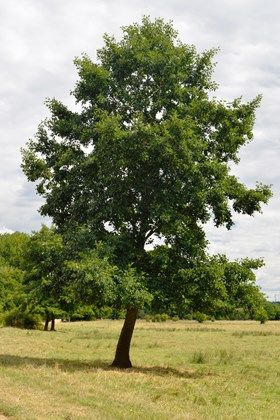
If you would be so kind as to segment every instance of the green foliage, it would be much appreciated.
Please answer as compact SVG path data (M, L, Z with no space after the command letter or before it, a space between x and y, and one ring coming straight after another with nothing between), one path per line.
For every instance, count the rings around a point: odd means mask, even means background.
M76 309L76 310L70 317L70 321L87 321L97 319L96 314L92 306L81 306Z
M98 319L122 319L125 317L125 313L123 309L117 309L113 307L105 306L101 307L93 306L82 305L77 307L74 313L69 314L69 321L86 321Z
M171 318L173 322L176 322L180 320L181 319L177 316L174 316Z
M78 75L78 80L72 93L78 106L75 112L54 98L46 102L51 116L41 123L36 134L23 151L22 168L29 180L36 183L38 194L44 198L41 214L50 216L65 241L72 242L67 263L61 263L62 239L55 236L48 237L48 248L38 269L34 263L32 270L36 284L40 284L39 295L51 296L51 304L72 302L75 295L86 304L109 305L118 308L143 308L152 302L153 313L169 311L182 317L194 311L212 315L230 313L234 307L245 307L251 318L263 303L263 299L256 285L253 270L263 264L257 260L228 261L224 256L208 257L205 252L207 244L203 225L211 219L217 227L224 226L229 230L234 224L234 213L254 215L271 197L270 187L257 182L255 188L247 188L231 173L232 163L238 163L240 149L252 139L255 114L260 102L260 96L248 102L237 99L230 102L221 101L213 97L213 90L218 87L212 79L215 49L199 54L194 47L180 42L172 24L159 19L144 17L141 24L134 24L123 28L123 36L121 40L105 35L103 48L98 51L96 63L85 55L75 59ZM147 245L152 245L157 236L163 244L148 252Z
M24 265L24 256L25 248L29 240L29 237L26 233L16 232L11 234L5 233L7 234L0 234L0 265L5 264L19 269L23 269Z
M162 313L164 314L161 314L161 321L163 322L167 322L165 321L169 320L169 316L165 313Z
M143 275L138 273L136 269L129 266L126 270L120 272L117 277L116 290L117 302L117 306L124 307L124 308L131 307L135 307L140 309L144 307L145 305L149 305L152 299L152 297L145 286L145 280Z
M260 308L257 312L256 314L256 318L261 324L265 324L268 320L268 315L265 309L264 308Z
M98 249L97 249L81 254L79 258L74 260L69 261L66 263L67 269L67 273L71 282L74 292L80 302L87 304L94 304L101 307L108 303L112 303L115 297L115 286L114 277L116 274L117 268L110 264L107 258L103 258L99 256Z
M23 286L24 270L24 257L25 249L29 240L29 236L23 233L16 232L12 234L0 234L0 311L7 311L21 304L25 299L25 294Z
M25 266L24 285L28 298L30 304L38 307L42 316L53 318L62 317L66 314L64 313L74 309L75 304L75 296L71 286L68 280L68 275L66 267L67 254L67 250L64 245L62 237L56 231L54 227L49 228L43 225L40 230L32 234L25 250Z
M270 302L266 301L264 306L269 318L269 320L280 320L280 303L278 302Z
M253 318L256 311L264 305L265 299L259 288L255 283L256 279L254 271L263 265L263 261L246 259L238 261L230 261L223 255L209 257L205 256L200 259L188 259L177 254L174 250L164 246L160 246L149 252L150 281L149 286L153 292L152 311L167 311L170 315L176 314L185 319L191 319L191 313L197 311L205 313L216 318L242 319Z
M9 310L16 306L18 306L23 299L24 299L23 280L24 273L21 269L4 264L3 263L0 267L0 312Z
M161 322L162 321L161 314L155 314L152 319L153 322Z
M199 312L195 312L194 315L194 319L200 323L201 323L205 322L208 318L206 314Z
M4 319L4 325L7 326L20 328L27 329L42 329L42 321L41 316L37 314L21 308L14 308L5 314Z
M151 315L153 314L147 315L145 317L146 322L165 322L171 318L166 314L164 313L161 314L157 314ZM173 319L173 318L171 319L175 321L178 319Z
M214 99L209 94L216 86L212 79L214 50L198 54L193 46L184 45L177 38L177 33L170 24L158 18L154 22L145 17L140 25L136 24L123 28L124 36L118 43L114 37L104 36L105 45L98 53L98 63L85 56L75 60L79 77L73 95L82 108L80 112L70 111L65 105L54 99L47 102L51 115L49 119L41 124L34 140L29 143L23 153L23 169L29 180L37 182L37 190L46 200L40 211L53 218L55 224L63 230L81 224L91 226L94 236L105 238L109 233L104 224L108 223L119 239L119 245L126 243L127 253L127 263L134 262L147 241L155 234L163 237L165 243L180 247L194 255L205 240L201 225L213 215L216 226L225 225L229 228L233 225L231 203L235 211L250 214L260 210L261 203L266 203L271 195L269 187L258 184L255 189L248 189L230 174L230 162L237 162L239 149L251 139L256 108L259 104L259 98L243 104L240 99L227 103Z

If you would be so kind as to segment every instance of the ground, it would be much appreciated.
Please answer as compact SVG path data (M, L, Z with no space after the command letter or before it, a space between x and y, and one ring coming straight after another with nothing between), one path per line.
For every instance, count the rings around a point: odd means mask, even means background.
M30 331L7 328L0 328L0 415L13 419L147 419L279 419L280 407L280 322L272 322L262 325L254 321L219 321L201 324L191 321L156 323L137 321L131 352L134 369L122 371L110 367L122 322L102 320L82 323L58 323L56 332Z

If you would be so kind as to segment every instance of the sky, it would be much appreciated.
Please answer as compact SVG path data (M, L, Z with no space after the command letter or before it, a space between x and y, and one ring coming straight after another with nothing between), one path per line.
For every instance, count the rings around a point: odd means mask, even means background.
M27 181L20 168L21 157L20 149L34 134L40 121L49 115L43 101L48 97L54 97L71 106L73 99L69 94L78 77L72 60L86 51L93 59L98 48L103 46L103 33L114 34L117 38L121 36L121 26L141 21L143 14L172 20L181 40L188 44L194 44L199 52L214 47L220 48L216 58L217 64L214 77L219 86L216 96L228 100L242 96L244 100L250 100L260 93L264 96L257 114L254 140L241 151L241 162L231 170L248 186L253 187L257 181L272 185L274 195L269 204L263 207L263 213L253 217L236 215L235 225L231 231L208 224L206 228L210 253L226 253L229 258L236 259L246 256L252 258L265 258L266 266L257 272L257 282L270 300L280 300L280 275L278 266L280 249L280 138L280 36L279 32L280 4L277 0L166 0L21 0L0 1L0 206L0 232L24 231L29 232L39 229L42 223L48 223L37 213L42 201L35 193L35 186Z

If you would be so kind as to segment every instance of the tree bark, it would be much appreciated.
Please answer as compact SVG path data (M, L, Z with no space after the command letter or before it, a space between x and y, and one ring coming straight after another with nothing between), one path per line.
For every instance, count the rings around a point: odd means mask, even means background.
M131 339L133 334L135 323L137 318L138 310L135 308L128 308L125 319L118 342L115 355L115 358L112 364L112 366L120 368L131 368L132 366L129 355Z
M45 321L44 327L44 331L48 331L48 327L50 319L49 320L49 315L47 315Z
M56 318L52 317L51 322L51 326L50 331L55 331L55 319Z

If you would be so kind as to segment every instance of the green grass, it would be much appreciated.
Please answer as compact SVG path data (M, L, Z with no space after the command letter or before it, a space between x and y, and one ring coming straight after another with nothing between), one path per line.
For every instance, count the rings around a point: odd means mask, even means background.
M280 322L272 322L262 325L254 321L220 322L200 324L190 321L169 322L156 324L138 320L130 353L135 368L125 371L117 370L110 367L122 322L105 320L83 323L58 323L56 332L30 331L7 328L0 328L0 414L13 419L139 419L280 419Z

